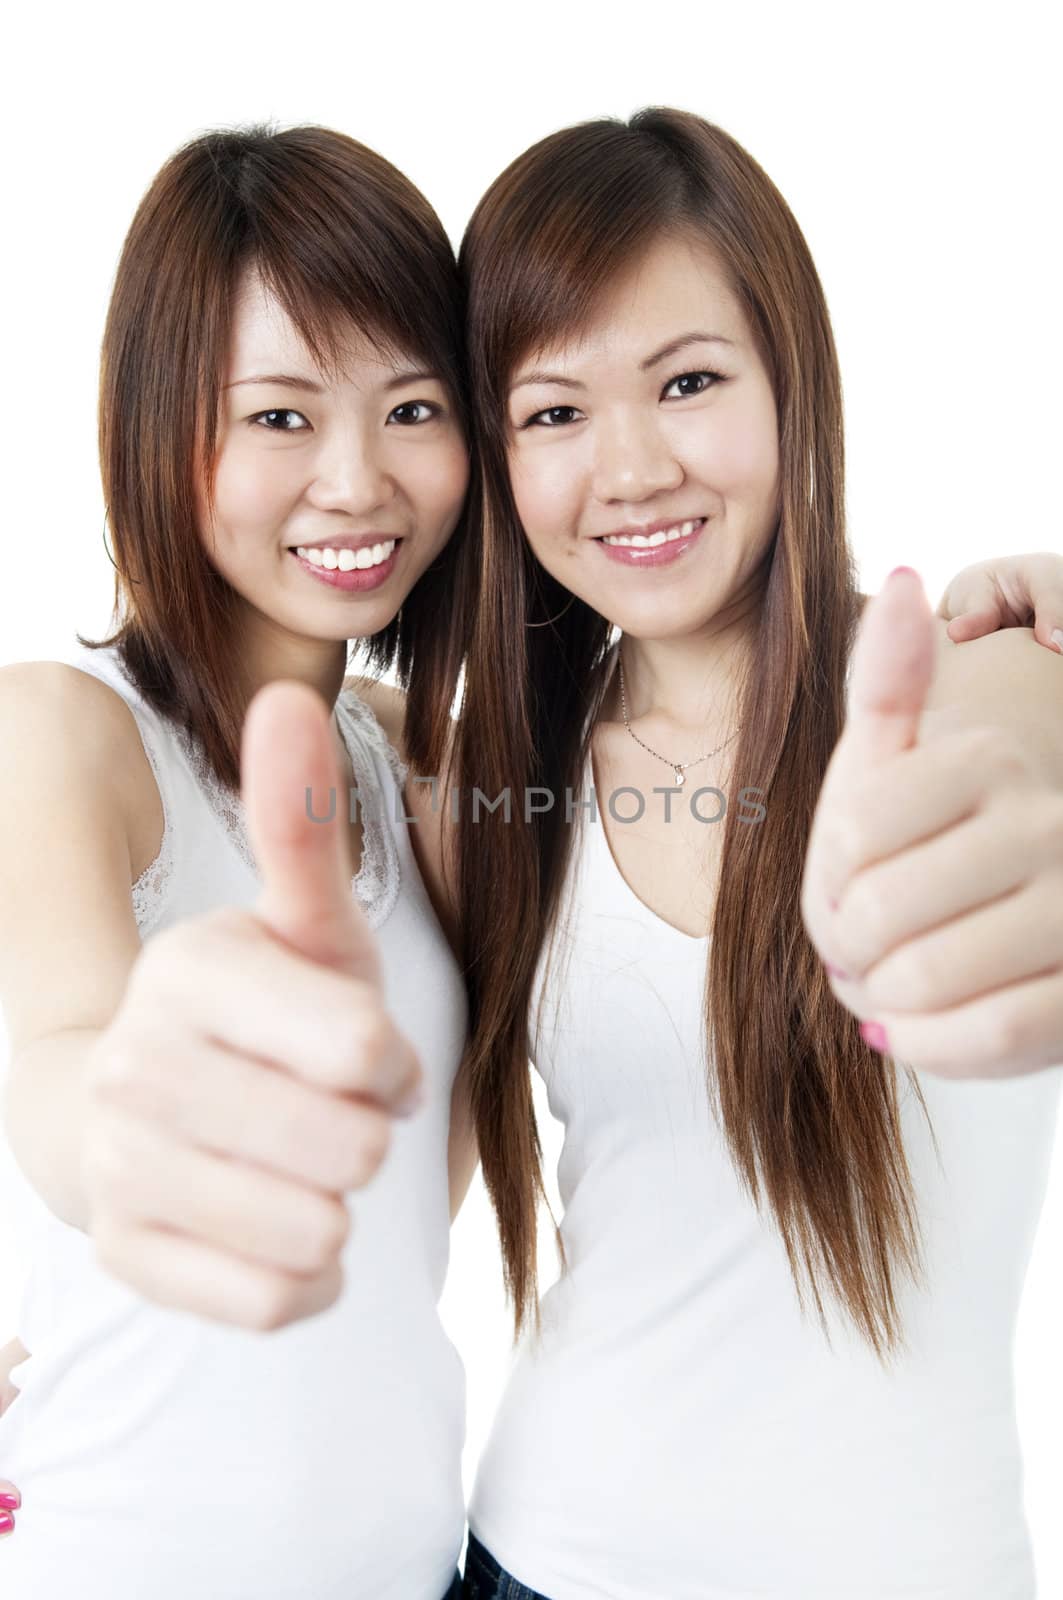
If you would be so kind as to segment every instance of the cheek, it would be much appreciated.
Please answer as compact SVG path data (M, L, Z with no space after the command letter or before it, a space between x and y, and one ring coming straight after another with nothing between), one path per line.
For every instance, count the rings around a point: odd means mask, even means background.
M388 456L385 469L401 495L413 509L422 533L430 536L441 527L452 528L461 510L469 480L469 459L464 444L457 438L450 442L430 446L424 441L417 441L415 447L395 450Z
M570 451L542 449L523 456L518 452L511 453L509 460L510 485L518 518L535 553L539 555L543 546L572 530L574 513L578 506L580 488L578 476L572 472L573 460Z
M429 463L423 495L435 520L452 525L460 512L469 485L470 467L468 453L463 443L456 440Z
M215 526L221 532L269 528L284 516L297 492L292 452L248 450L235 447L224 450L219 460L215 480Z
M755 504L774 496L778 471L778 443L774 407L756 406L736 407L716 419L718 425L703 431L693 445L697 453L696 471L723 494L736 500Z

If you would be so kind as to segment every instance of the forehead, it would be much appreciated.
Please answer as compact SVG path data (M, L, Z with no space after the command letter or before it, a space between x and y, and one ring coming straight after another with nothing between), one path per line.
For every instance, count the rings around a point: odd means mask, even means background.
M716 252L709 245L679 237L664 236L654 241L633 263L621 270L596 299L590 315L577 330L542 345L521 364L541 365L544 358L593 360L597 356L630 351L642 355L689 329L708 329L742 347L749 343L749 327L741 306L732 290Z
M257 272L250 268L243 273L233 295L227 381L231 382L255 372L300 372L325 377L288 312ZM410 364L407 354L385 348L371 340L350 320L332 329L332 338L337 339L343 375L389 372Z

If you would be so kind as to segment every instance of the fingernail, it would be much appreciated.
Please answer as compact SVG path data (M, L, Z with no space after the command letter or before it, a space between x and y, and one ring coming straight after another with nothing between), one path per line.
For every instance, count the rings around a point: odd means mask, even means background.
M860 1034L867 1044L881 1053L888 1053L888 1042L886 1032L883 1026L876 1022L865 1022L860 1025Z
M15 1524L13 1517L8 1511L0 1512L0 1537L10 1533L14 1530Z
M837 911L839 903L837 899L828 899L828 907L833 912Z
M827 971L831 976L844 981L848 981L848 975L840 969L829 962L824 961L824 965Z
M901 573L909 573L918 576L916 569L909 566L899 566L890 571L889 578L892 578Z
M20 1508L22 1503L20 1494L17 1491L13 1494L6 1492L0 1494L0 1510L12 1511Z
M1056 628L1052 632L1051 637L1057 649L1063 655L1063 629Z

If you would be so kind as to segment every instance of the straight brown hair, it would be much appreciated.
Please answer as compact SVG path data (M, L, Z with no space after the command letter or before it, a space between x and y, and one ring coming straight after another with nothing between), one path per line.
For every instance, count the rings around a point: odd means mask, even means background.
M484 502L479 564L480 602L468 655L457 761L463 793L541 786L556 797L579 790L607 669L611 625L547 574L531 553L515 510L507 474L508 384L524 355L579 332L602 290L662 235L682 237L712 247L743 309L772 382L779 421L781 515L764 568L754 675L741 686L734 772L761 791L767 815L758 827L738 826L738 806L728 807L705 990L710 1092L737 1171L756 1205L766 1204L784 1242L801 1308L807 1284L829 1342L821 1289L829 1290L884 1363L904 1343L896 1295L897 1272L924 1273L910 1175L902 1143L895 1064L863 1043L856 1019L836 1001L803 925L798 898L807 841L825 770L844 723L846 669L862 602L845 530L842 400L838 362L823 290L801 231L780 192L748 153L719 127L683 110L648 107L626 122L606 118L571 127L542 139L509 166L480 200L458 253L468 306L467 334ZM536 969L556 920L572 847L571 832L557 804L538 814L461 811L459 873L471 1026L468 1067L484 1177L495 1208L517 1333L537 1300L536 1243L542 1157L529 1077L529 1012ZM912 1092L929 1120L917 1077L905 1068Z
M209 132L187 143L165 163L139 204L121 252L103 337L99 397L99 453L115 576L115 631L101 641L78 638L89 649L113 646L148 702L197 738L215 775L231 789L239 785L239 741L247 694L242 684L235 590L211 565L197 528L195 483L199 467L211 496L222 372L228 353L233 298L240 272L253 266L278 299L323 371L335 370L352 323L379 350L413 355L441 377L468 433L468 397L462 345L462 298L452 247L436 214L413 184L377 153L344 134L313 125L277 131L258 126ZM408 595L397 617L365 647L369 663L379 672L393 666L408 695L407 736L411 759L430 765L442 748L447 726L446 684L454 681L462 645L447 616L446 601L456 591L473 596L475 583L462 582L465 515L444 549Z

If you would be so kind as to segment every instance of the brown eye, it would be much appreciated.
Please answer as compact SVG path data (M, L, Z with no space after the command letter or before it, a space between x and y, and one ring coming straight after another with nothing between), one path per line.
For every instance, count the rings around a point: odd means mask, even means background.
M552 427L563 426L572 420L578 413L576 408L569 406L557 406L534 414L522 425L523 427L540 426Z
M416 400L401 404L392 411L389 416L389 422L394 420L403 425L418 425L430 420L439 413L440 407L425 401ZM422 415L412 415L417 411Z
M724 381L723 376L717 372L705 371L696 371L681 374L671 380L665 389L662 398L666 397L669 390L678 385L685 386L675 398L684 398L699 394L718 383Z
M264 427L269 431L301 431L310 425L302 414L290 409L274 409L257 414L251 421ZM297 424L293 426L288 424L286 419L298 419Z

